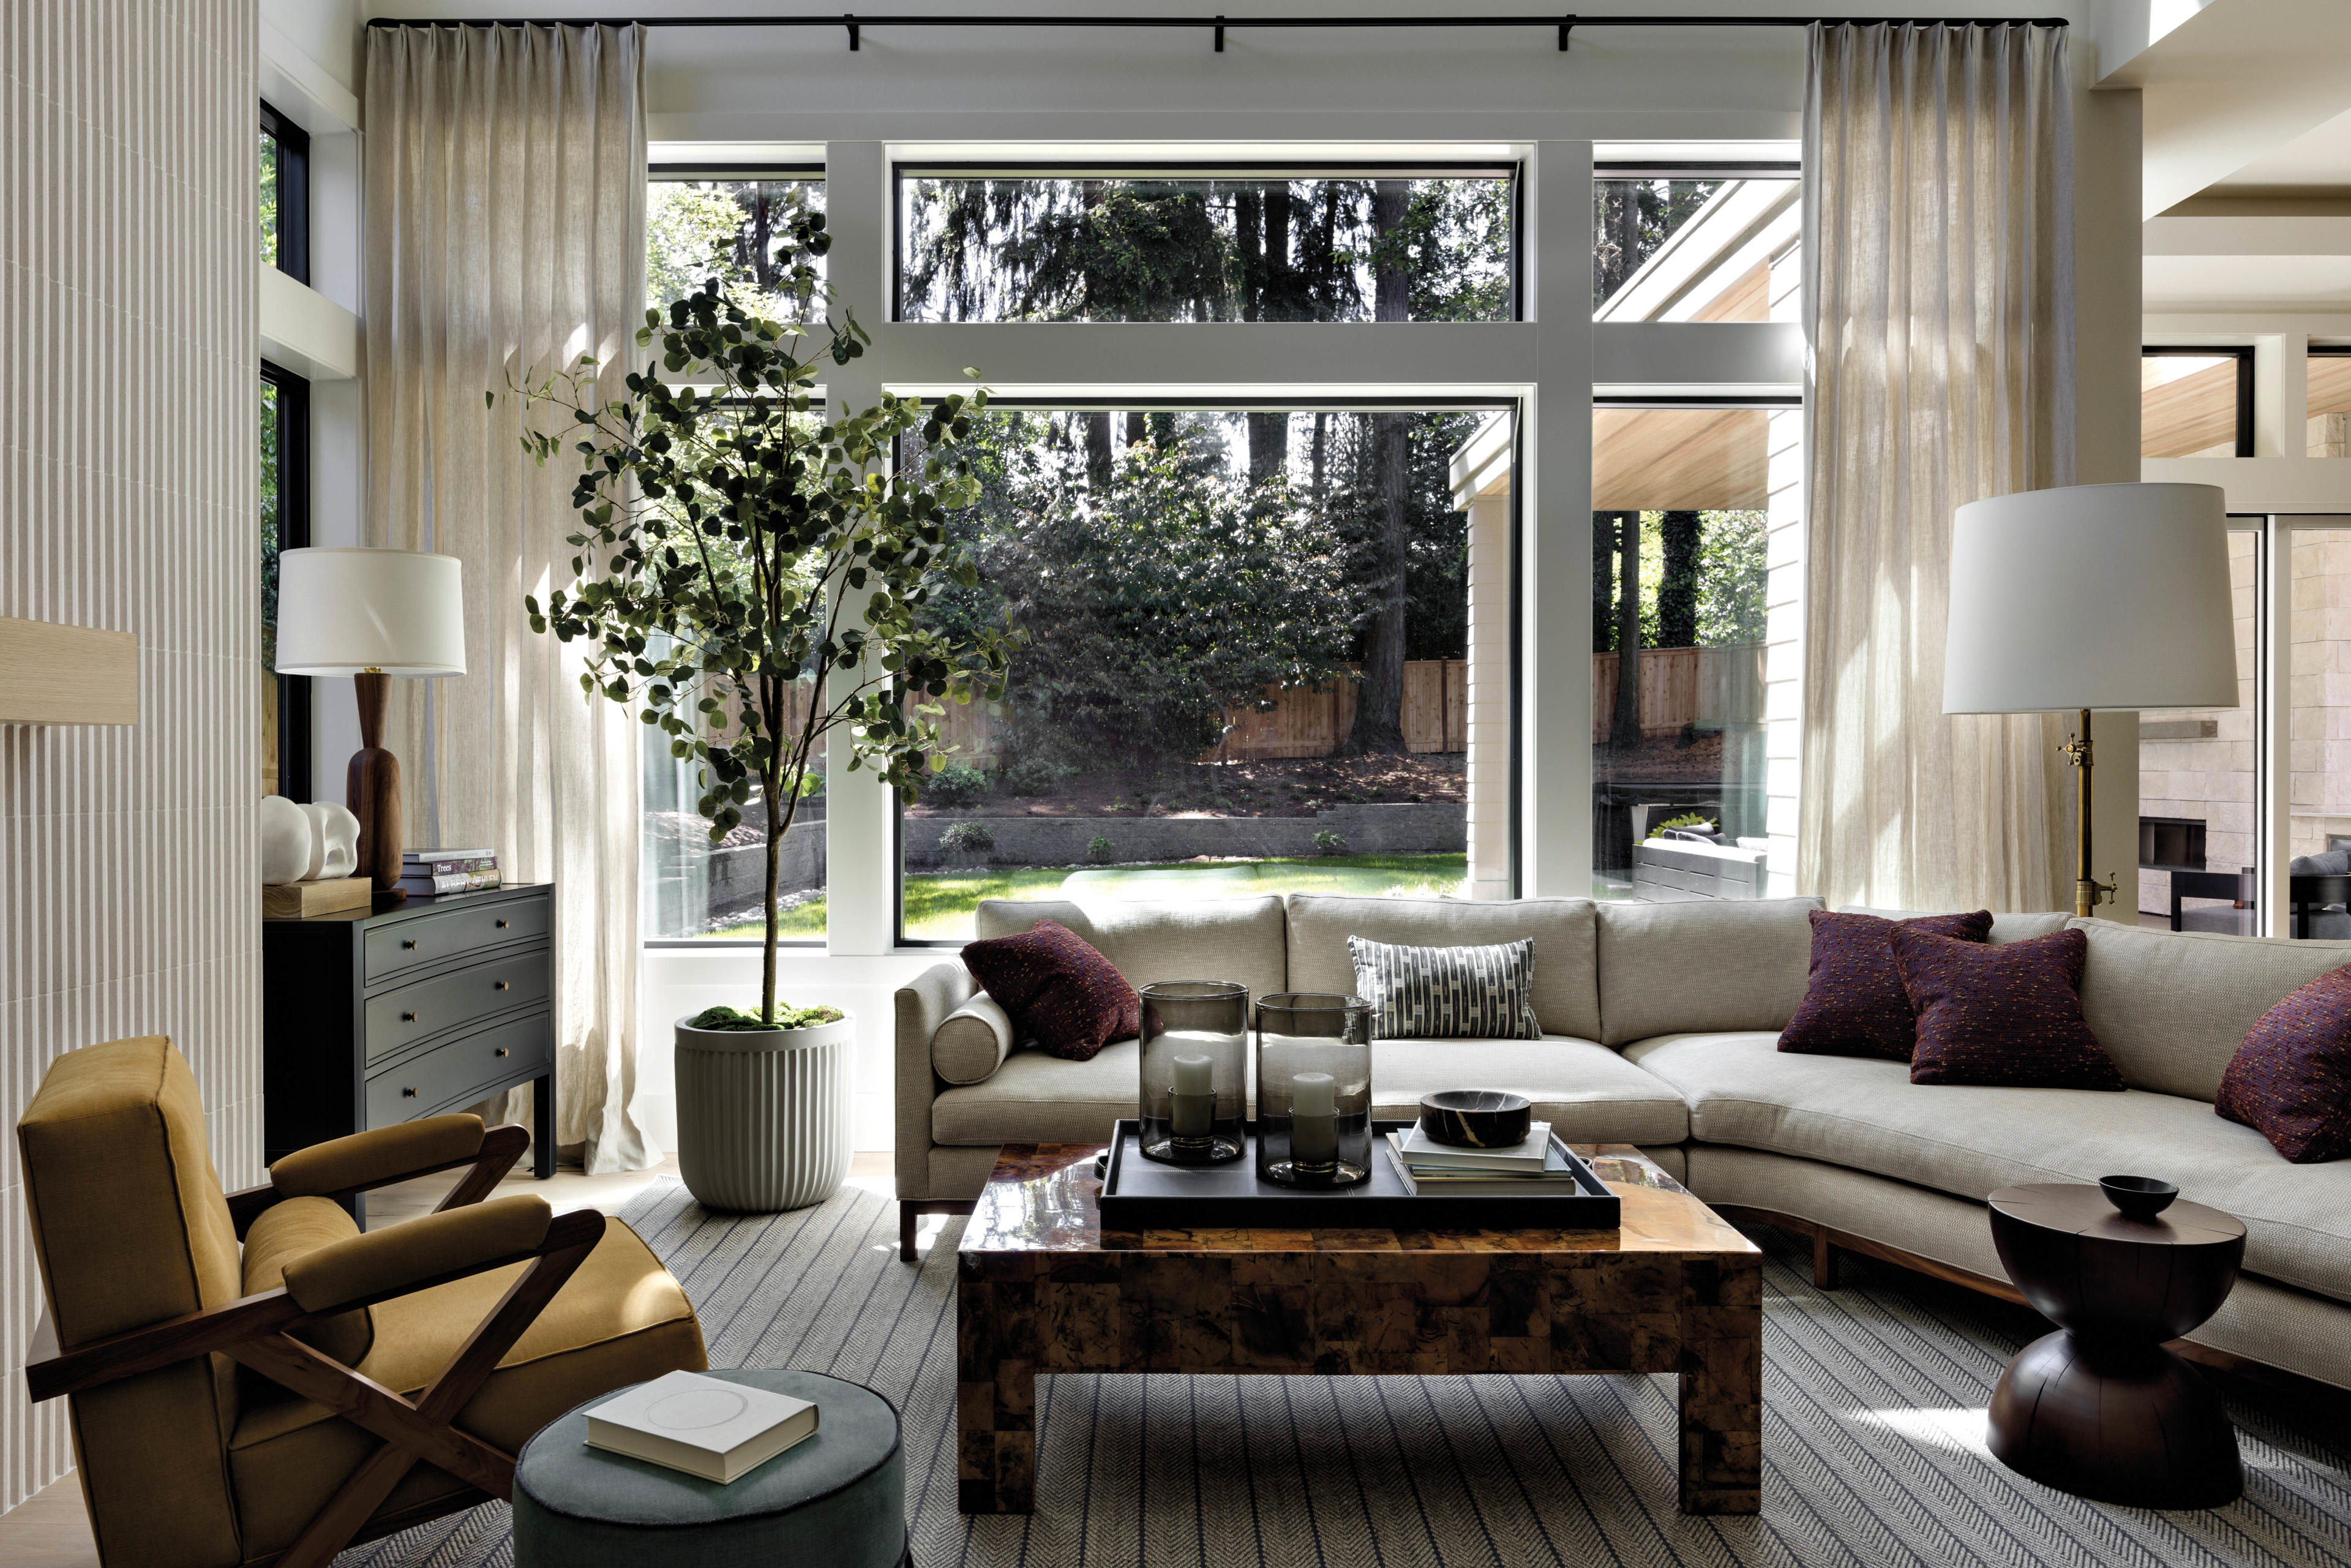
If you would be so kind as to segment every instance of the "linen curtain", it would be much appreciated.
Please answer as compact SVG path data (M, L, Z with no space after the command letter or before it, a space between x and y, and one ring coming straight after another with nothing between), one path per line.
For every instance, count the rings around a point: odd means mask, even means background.
M1812 28L1804 121L1803 267L1811 367L1808 553L1798 884L1832 903L1928 909L2045 910L2067 905L2062 725L2056 716L1944 716L1941 702L1953 510L1976 498L2073 483L2074 465L2072 137L2064 28L1817 24Z
M616 396L643 311L644 145L641 28L536 25L370 29L366 80L368 543L444 552L465 561L466 676L392 683L390 744L403 760L410 842L496 849L507 880L556 883L557 1147L579 1150L590 1173L643 1168L662 1156L637 1115L639 723L614 703L583 698L577 656L528 627L522 598L569 582L570 464L534 465L518 442L523 418L513 397L486 409L485 394L593 354L603 361L602 396Z

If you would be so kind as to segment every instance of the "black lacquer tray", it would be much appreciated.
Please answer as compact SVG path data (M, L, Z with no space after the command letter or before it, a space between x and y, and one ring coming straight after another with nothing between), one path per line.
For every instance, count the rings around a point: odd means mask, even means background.
M1240 1159L1207 1166L1179 1166L1151 1160L1139 1154L1139 1123L1123 1118L1115 1124L1098 1203L1103 1225L1110 1229L1211 1228L1614 1229L1621 1225L1620 1200L1571 1148L1566 1154L1575 1186L1547 1183L1526 1194L1410 1192L1392 1163L1384 1134L1410 1128L1410 1122L1375 1122L1372 1179L1350 1189L1299 1189L1259 1180L1254 1169L1254 1124L1247 1129L1252 1144Z

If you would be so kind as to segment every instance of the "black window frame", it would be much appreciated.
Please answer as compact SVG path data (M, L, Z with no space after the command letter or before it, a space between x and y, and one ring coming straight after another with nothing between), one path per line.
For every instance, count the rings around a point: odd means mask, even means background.
M1507 835L1509 874L1512 898L1520 896L1521 799L1519 780L1523 742L1520 693L1523 691L1520 611L1526 520L1520 502L1525 488L1517 479L1527 425L1523 397L1465 398L1434 394L1417 397L1264 399L1239 395L1225 399L1192 397L990 398L989 412L1163 412L1313 413L1318 412L1501 413L1509 419L1511 437L1510 673L1512 691L1508 743L1510 762ZM904 800L893 790L890 801L893 950L960 948L971 938L910 938L904 927Z
M2253 457L2255 438L2254 348L2249 345L2142 344L2141 358L2176 358L2233 359L2236 364L2235 383L2236 397L2234 456Z
M2351 359L2351 343L2321 344L2305 343L2305 366L2308 359ZM2307 417L2307 398L2305 397L2305 424ZM2306 442L2301 450L2306 455L2307 447Z
M1528 320L1525 282L1527 179L1524 159L1462 162L1337 160L1311 162L1183 160L1164 162L1111 161L1055 162L921 160L893 162L890 171L890 322L915 326L1033 326L1057 323L909 321L904 313L904 183L914 178L1058 179L1062 178L1200 179L1205 180L1356 178L1507 178L1510 182L1510 239L1509 309L1501 324ZM1119 324L1176 327L1202 325L1192 321ZM1392 323L1330 323L1319 325L1395 325Z
M278 425L277 492L278 550L308 548L311 542L312 523L310 493L311 464L310 384L306 378L263 359L257 381L277 390ZM278 674L278 792L298 802L313 799L312 734L313 683L311 677Z
M309 136L307 131L264 99L258 100L259 131L277 143L277 268L307 286L310 278L310 246L308 197Z

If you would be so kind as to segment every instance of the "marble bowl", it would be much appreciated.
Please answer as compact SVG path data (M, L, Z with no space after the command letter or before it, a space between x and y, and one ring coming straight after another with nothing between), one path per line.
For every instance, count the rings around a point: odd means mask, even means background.
M1531 1125L1531 1103L1526 1097L1505 1092L1483 1090L1457 1090L1430 1093L1420 1100L1419 1128L1426 1136L1438 1144L1463 1148L1510 1148L1526 1140Z
M2150 1221L2178 1197L2179 1189L2176 1185L2158 1178L2128 1176L2111 1176L2101 1178L2099 1185L2107 1199L2124 1218L2141 1222Z

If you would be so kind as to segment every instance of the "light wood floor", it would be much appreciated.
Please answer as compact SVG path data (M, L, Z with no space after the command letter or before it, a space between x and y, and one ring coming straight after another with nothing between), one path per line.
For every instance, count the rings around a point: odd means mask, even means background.
M77 1478L69 1472L17 1508L0 1517L0 1563L10 1568L100 1568ZM543 1183L528 1176L527 1169L502 1183L493 1197L536 1191L559 1213L589 1207L615 1214L654 1180L679 1174L674 1155L655 1168L617 1176L592 1176L567 1166ZM381 1189L369 1197L371 1230L430 1212L461 1173L453 1173ZM890 1155L875 1153L854 1155L850 1183L889 1197L895 1196Z

